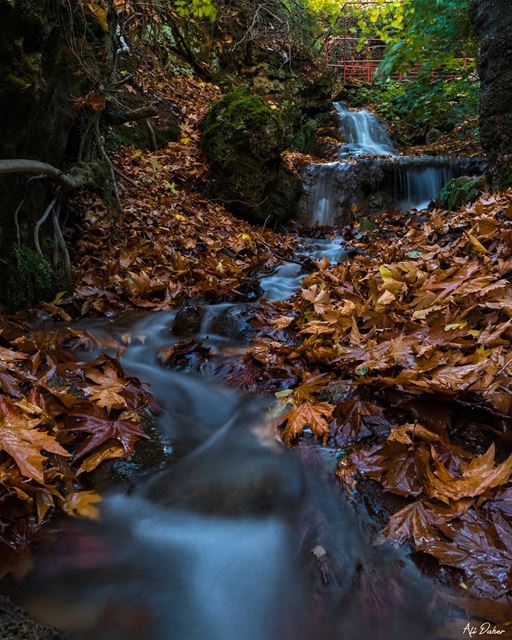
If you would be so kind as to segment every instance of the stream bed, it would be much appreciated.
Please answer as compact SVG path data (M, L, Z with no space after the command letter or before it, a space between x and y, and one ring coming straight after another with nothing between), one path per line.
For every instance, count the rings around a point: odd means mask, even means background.
M169 368L159 363L159 351L180 340L173 332L177 314L161 312L82 322L77 325L98 341L99 351L86 354L90 359L121 337L127 346L121 360L124 369L148 385L161 406L157 428L169 454L166 462L106 492L100 523L62 521L53 531L53 540L35 553L35 566L26 581L12 589L10 594L40 621L63 630L73 640L310 640L427 638L434 621L427 613L432 587L403 553L369 544L371 525L365 510L349 505L334 474L338 452L306 440L292 451L276 440L269 420L276 410L274 399L238 392L211 375L214 366L201 371ZM343 259L345 252L338 239L304 240L296 263L280 266L273 275L261 277L261 285L269 299L285 299L300 286L300 257ZM218 355L247 346L242 333L235 340L231 331L223 332L220 320L234 305L207 306L195 337Z
M222 304L203 307L192 325L186 320L186 337L197 340L214 355L205 366L167 367L158 354L181 339L180 312L138 313L114 319L82 321L75 326L96 339L99 348L81 356L91 359L103 351L114 353L120 341L126 346L120 361L127 373L146 383L162 408L155 425L165 454L157 463L131 473L129 463L121 463L124 481L107 484L99 523L63 520L52 531L53 540L35 551L35 565L25 582L9 585L9 594L39 620L63 630L70 640L408 640L426 640L441 621L430 605L436 586L419 572L405 551L370 544L374 526L365 506L348 503L335 476L339 452L305 439L291 451L276 440L272 421L279 413L274 398L244 393L232 387L218 374L223 357L246 350L250 338L243 321L243 310L259 303L240 305ZM348 258L338 237L324 239L300 239L296 259L259 278L266 300L287 300L301 287L304 261L328 258L332 264ZM338 108L351 141L361 153L394 154L388 135L371 114ZM426 168L416 185L413 177L395 185L395 205L424 208L450 175ZM334 175L344 171L342 162L324 165L313 188L311 223L331 224L335 217Z

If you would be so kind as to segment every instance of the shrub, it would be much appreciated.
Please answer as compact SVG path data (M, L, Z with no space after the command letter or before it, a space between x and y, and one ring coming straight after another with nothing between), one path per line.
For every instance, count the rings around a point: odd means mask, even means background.
M480 185L481 181L479 178L472 178L463 176L449 181L442 189L439 196L439 203L442 208L451 210L455 210L466 204L473 202L481 193Z

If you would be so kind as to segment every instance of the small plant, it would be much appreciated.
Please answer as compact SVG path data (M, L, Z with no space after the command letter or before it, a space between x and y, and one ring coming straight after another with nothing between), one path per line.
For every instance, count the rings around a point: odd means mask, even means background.
M54 285L54 274L50 263L27 246L21 245L15 247L11 256L6 262L6 298L12 308L18 308L30 306L50 294Z
M444 209L455 210L466 204L473 202L481 194L480 183L480 179L462 176L449 181L442 189L439 196L439 204Z

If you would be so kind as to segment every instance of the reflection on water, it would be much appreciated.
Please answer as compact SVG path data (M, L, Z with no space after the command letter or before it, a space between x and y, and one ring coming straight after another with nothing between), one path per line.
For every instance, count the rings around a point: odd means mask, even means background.
M335 452L304 444L290 451L277 441L267 416L274 403L268 399L243 395L208 378L159 366L157 350L178 340L171 332L175 314L154 313L110 321L85 322L86 329L104 345L121 336L128 345L121 361L126 370L149 385L164 409L157 423L166 440L180 445L181 459L139 481L130 494L115 491L103 501L101 523L64 521L54 543L40 549L34 570L15 595L33 615L66 631L72 640L394 640L427 639L431 623L427 609L430 588L406 558L388 549L376 549L367 540L367 522L346 501L334 476ZM221 358L224 344L232 348L233 340L211 334L215 316L226 312L226 304L206 308L199 336ZM344 254L338 241L310 241L306 249L316 260L326 254L333 262Z

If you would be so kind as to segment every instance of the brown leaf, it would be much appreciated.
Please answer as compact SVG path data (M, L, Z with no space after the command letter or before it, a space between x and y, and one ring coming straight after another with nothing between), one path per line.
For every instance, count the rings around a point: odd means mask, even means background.
M508 482L512 473L512 455L502 464L495 466L495 447L493 443L486 453L475 457L467 466L460 477L456 477L450 473L440 461L434 452L433 456L435 465L434 471L427 467L426 472L427 476L425 484L425 488L429 496L448 504L452 501L456 501L468 497L475 497L483 494L490 489L500 486Z
M297 437L301 434L306 427L310 428L314 436L321 439L325 442L329 436L329 422L335 407L328 403L324 402L320 403L305 402L291 410L286 417L286 426L283 435L283 440L289 444Z
M80 491L68 494L62 503L62 506L64 512L73 517L80 517L94 520L98 520L100 517L100 511L95 505L103 500L100 495L92 491Z

